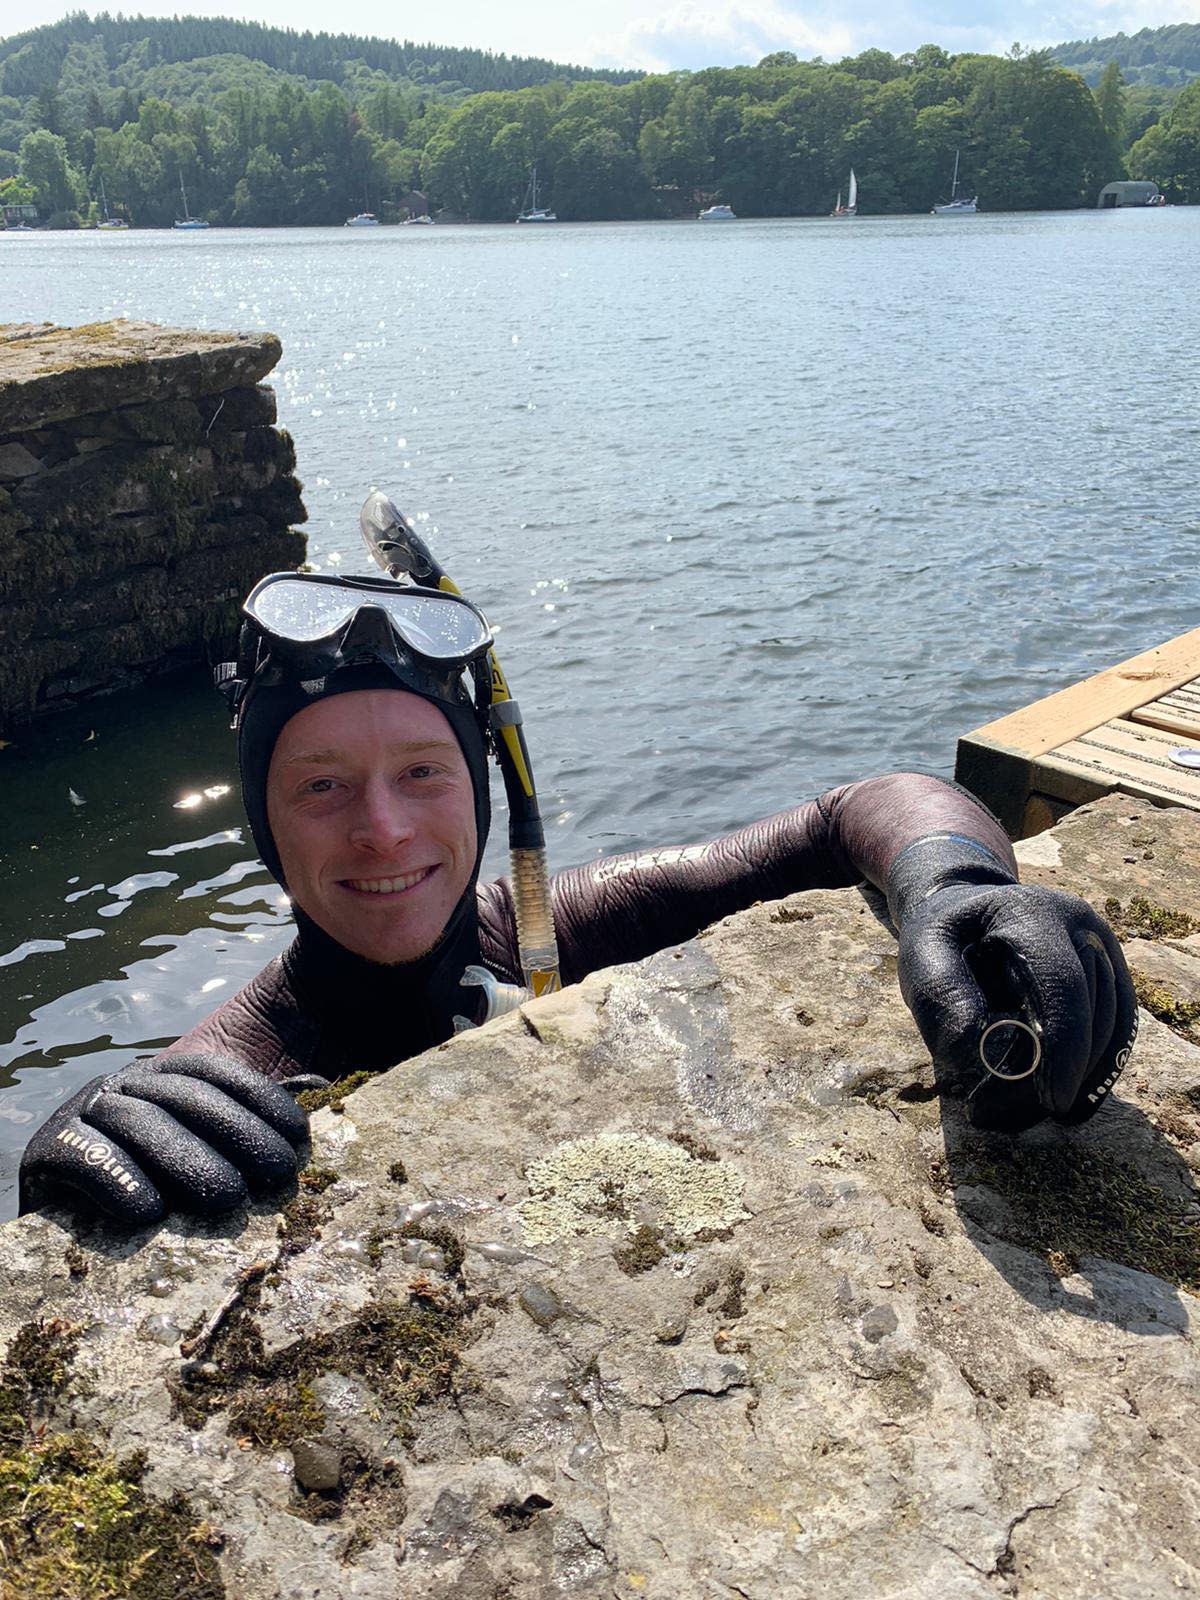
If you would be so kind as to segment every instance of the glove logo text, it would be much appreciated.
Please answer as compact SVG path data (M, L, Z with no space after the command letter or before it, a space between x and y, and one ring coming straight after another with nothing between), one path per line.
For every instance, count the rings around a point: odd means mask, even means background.
M1104 1098L1110 1091L1127 1064L1137 1037L1139 1020L1135 1014L1128 1043L1116 1055L1113 1069L1108 1076L1089 1093L1088 1100L1094 1104Z
M112 1147L102 1140L90 1141L69 1129L61 1129L56 1138L68 1147L81 1153L86 1165L100 1168L111 1175L118 1184L129 1193L135 1191L142 1186L125 1167L113 1159Z

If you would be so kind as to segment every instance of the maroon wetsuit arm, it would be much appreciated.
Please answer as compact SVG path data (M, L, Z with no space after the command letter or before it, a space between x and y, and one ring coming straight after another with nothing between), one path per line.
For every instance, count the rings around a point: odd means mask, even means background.
M244 988L161 1053L159 1057L197 1053L230 1057L277 1081L305 1072L323 1070L317 1058L320 1031L302 1012L288 982L283 961L276 957Z
M554 913L563 981L568 983L604 966L635 960L691 937L710 923L759 901L813 888L846 886L864 879L882 888L895 857L910 843L929 834L952 833L981 842L1017 874L1007 836L987 811L963 791L934 777L898 773L845 786L704 844L637 852L603 859L556 875L553 881ZM508 883L502 880L479 891L483 959L511 980L517 978L515 926Z

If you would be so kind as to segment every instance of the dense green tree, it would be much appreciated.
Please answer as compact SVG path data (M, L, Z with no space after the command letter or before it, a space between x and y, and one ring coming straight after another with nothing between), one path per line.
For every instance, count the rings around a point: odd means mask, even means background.
M1170 200L1180 203L1200 203L1200 80L1184 90L1175 102L1167 118L1148 129L1132 148L1129 158L1129 169L1132 177L1148 179L1157 183Z
M75 210L86 202L86 189L82 174L69 161L66 139L40 128L27 135L20 145L19 156L21 174L35 191L37 205L51 212L66 212Z
M25 179L14 174L0 179L0 206L11 206L36 204L37 194L32 184Z
M1105 69L1094 91L1099 117L1104 130L1119 148L1123 141L1126 110L1124 82L1119 65L1113 60Z

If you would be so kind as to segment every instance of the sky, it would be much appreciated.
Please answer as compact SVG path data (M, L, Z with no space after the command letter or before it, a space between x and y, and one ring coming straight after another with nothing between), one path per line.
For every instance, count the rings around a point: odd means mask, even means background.
M184 0L157 6L153 0L127 0L109 8L131 14L232 16L277 25L473 47L570 63L662 71L752 63L776 49L831 59L875 47L898 53L932 42L952 52L967 50L1000 53L1015 44L1039 46L1180 22L1200 22L1200 0L918 0L810 0L662 0L576 0L574 6L561 0L440 0L436 6L398 6L391 0L341 0L333 13L325 0ZM11 0L0 0L0 38L60 18L73 7L60 0L23 0L19 18Z

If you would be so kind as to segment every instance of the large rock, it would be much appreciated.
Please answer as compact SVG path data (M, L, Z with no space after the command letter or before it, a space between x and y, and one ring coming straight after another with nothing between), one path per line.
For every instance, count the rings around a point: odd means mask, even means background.
M0 325L0 434L16 433L92 413L164 399L196 398L255 384L277 364L281 347L276 335L178 329L120 319L86 326Z
M197 666L232 654L240 622L240 601L265 572L296 566L304 557L305 538L291 526L306 519L291 438L275 423L275 396L258 382L280 357L275 335L202 332L118 321L78 328L37 325L0 328L0 738L8 738L45 713L177 669Z
M57 1402L114 1452L149 1451L151 1495L184 1491L213 1544L227 1593L241 1597L707 1597L1168 1597L1200 1585L1200 1239L1193 1176L1199 1162L1200 1050L1148 1015L1118 1097L1082 1130L1038 1129L1014 1143L971 1132L957 1100L936 1098L929 1061L896 990L894 938L871 902L848 890L759 906L641 964L612 970L394 1069L314 1118L314 1186L279 1218L265 1205L219 1229L179 1223L133 1239L72 1231L59 1217L25 1218L0 1239L0 1341L41 1317L49 1339L82 1325L72 1376ZM1087 863L1082 889L1121 881L1128 835L1118 798L1056 828L1055 883L1072 888L1071 863ZM1180 853L1139 859L1146 898L1200 913L1200 822L1149 815Z

